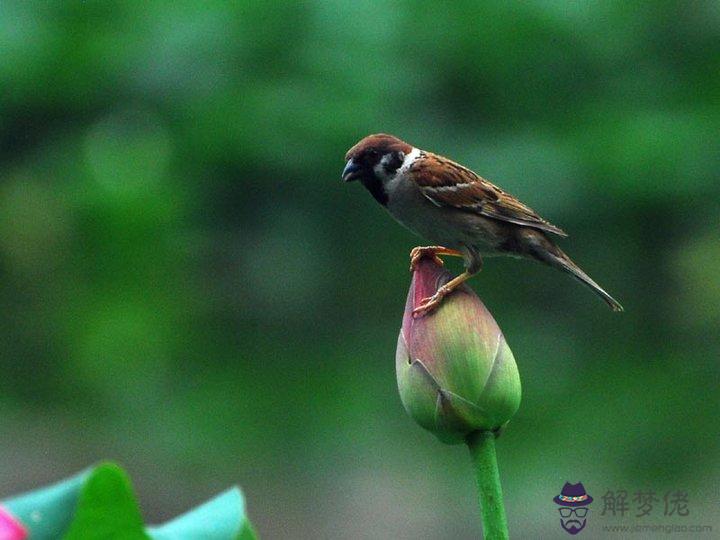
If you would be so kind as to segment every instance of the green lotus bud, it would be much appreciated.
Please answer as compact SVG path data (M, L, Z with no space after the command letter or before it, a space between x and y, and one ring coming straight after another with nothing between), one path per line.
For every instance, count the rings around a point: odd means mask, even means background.
M424 428L433 432L441 441L452 444L464 442L467 435L475 431L495 431L506 424L519 407L521 395L520 378L514 358L498 325L477 295L465 284L446 297L437 309L422 317L413 318L412 310L450 279L450 274L433 260L424 257L416 266L407 300L396 353L396 371L401 400L408 413Z

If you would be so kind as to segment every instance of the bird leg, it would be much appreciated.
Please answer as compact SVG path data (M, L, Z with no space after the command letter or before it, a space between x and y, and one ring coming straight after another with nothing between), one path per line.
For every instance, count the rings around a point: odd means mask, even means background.
M419 260L426 256L430 256L438 265L443 266L445 262L437 255L445 255L462 257L463 255L461 252L441 246L426 246L424 247L420 246L412 249L410 253L410 272L414 271Z
M474 275L475 274L468 271L466 271L451 280L446 284L440 287L433 296L429 297L423 299L421 305L414 309L412 313L414 319L426 315L430 312L438 307L444 298L446 296Z

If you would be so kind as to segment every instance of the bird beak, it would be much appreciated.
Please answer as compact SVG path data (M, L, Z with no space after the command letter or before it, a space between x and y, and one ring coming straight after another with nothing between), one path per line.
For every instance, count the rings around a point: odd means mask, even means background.
M349 159L342 173L342 181L347 182L352 181L358 179L361 175L359 174L361 167L357 164L351 159Z

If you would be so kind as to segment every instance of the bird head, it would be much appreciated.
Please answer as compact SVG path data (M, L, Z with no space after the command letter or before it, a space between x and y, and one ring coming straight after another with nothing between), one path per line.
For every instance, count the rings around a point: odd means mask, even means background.
M387 179L393 177L397 171L402 165L405 158L413 149L410 145L391 135L383 134L373 134L365 137L352 147L345 156L346 164L342 174L343 181L347 182L360 179L364 183Z

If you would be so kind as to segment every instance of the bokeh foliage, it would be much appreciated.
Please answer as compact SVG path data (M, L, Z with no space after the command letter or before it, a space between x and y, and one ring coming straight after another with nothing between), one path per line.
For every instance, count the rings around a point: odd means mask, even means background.
M498 445L512 535L556 531L551 499L566 480L583 482L589 491L686 488L699 516L718 481L719 238L720 10L716 1L685 2L300 2L3 2L0 8L0 386L3 485L8 494L50 481L103 457L126 463L150 521L166 519L236 481L244 485L251 517L266 537L468 538L478 536L468 458L460 449L444 448L406 418L395 389L393 354L408 282L407 251L419 241L389 219L357 185L340 185L343 153L368 132L386 131L464 162L511 192L572 234L562 246L627 308L618 316L568 277L530 263L491 259L473 285L501 326L521 368L525 401Z

